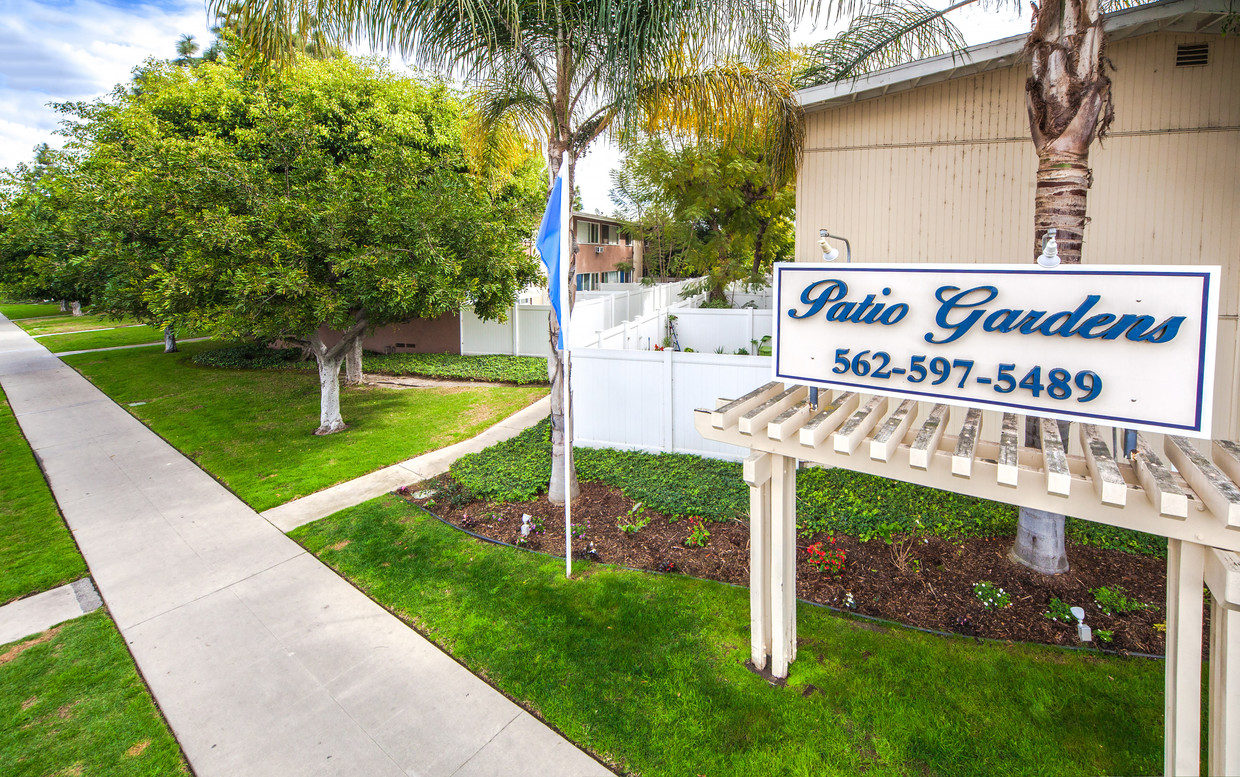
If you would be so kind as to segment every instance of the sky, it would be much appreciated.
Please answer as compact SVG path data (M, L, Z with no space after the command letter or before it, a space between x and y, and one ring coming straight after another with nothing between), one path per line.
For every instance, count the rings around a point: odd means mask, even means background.
M192 34L204 48L212 38L203 0L49 0L0 0L0 169L32 159L34 146L44 142L57 147L63 142L55 133L62 117L47 103L90 100L107 95L117 84L128 82L134 68L150 57L174 58L176 42L182 34ZM577 177L586 211L611 213L610 171L623 162L616 147L598 141L578 164ZM968 7L952 15L971 45L1022 33L1028 29L1028 17ZM828 34L803 27L794 36L798 44L821 39Z

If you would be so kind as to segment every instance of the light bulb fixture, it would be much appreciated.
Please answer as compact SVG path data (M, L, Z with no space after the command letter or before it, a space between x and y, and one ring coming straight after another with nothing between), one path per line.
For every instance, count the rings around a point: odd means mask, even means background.
M1041 253L1037 259L1037 263L1042 267L1048 269L1056 267L1060 264L1056 239L1057 229L1051 228L1047 230L1042 239L1042 249Z
M820 229L818 242L823 252L823 261L828 262L834 261L839 257L840 252L828 243L828 238L834 238L843 241L846 247L846 262L851 262L851 247L849 241L845 238L835 235L831 235L826 228Z

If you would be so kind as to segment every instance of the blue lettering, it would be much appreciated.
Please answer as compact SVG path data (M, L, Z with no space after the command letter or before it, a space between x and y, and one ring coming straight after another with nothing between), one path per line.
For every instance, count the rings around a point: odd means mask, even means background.
M968 313L961 321L952 323L948 317L955 308L974 308L993 300L998 294L998 289L993 286L981 286L963 291L953 286L944 286L935 291L935 297L941 304L934 321L941 328L953 331L946 339L938 340L934 339L934 333L926 333L923 338L928 342L936 344L950 343L962 337L984 314L985 310L975 310ZM981 297L971 300L967 298L979 292ZM958 292L950 297L944 296L951 292Z
M793 319L804 319L817 314L829 303L842 299L847 293L847 285L839 280L831 279L816 282L806 287L801 293L801 302L811 306L804 314L798 314L795 309L789 309L788 314ZM813 290L821 286L825 286L817 296L812 296Z

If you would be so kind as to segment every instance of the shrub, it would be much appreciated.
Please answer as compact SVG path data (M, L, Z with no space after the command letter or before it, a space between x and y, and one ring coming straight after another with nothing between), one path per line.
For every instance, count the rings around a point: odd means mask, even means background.
M406 353L379 354L368 354L363 355L363 370L370 373L403 376L412 375L440 378L510 383L521 385L545 385L549 383L546 359L541 357L531 357L504 355L471 356L452 354Z
M287 368L303 360L303 351L298 348L273 349L262 343L246 343L218 349L204 351L194 354L191 358L194 363L203 366L219 368L244 369L258 369Z

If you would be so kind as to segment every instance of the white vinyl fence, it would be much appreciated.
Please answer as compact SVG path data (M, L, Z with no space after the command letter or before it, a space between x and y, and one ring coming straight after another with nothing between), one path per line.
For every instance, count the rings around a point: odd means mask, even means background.
M681 301L679 294L693 279L651 287L638 284L605 284L608 290L601 291L579 292L573 308L570 347L575 348L597 345L600 333L612 330L629 320L660 315L662 311L672 307L696 306L702 300L700 296ZM549 305L519 305L510 311L506 323L482 321L469 310L461 312L461 353L467 355L501 354L546 357L549 351L548 326ZM653 340L654 345L661 342L665 330Z
M605 284L602 290L579 293L573 312L571 347L575 443L580 446L685 453L736 460L745 456L745 449L700 438L693 425L693 411L698 407L713 408L716 397L739 396L771 379L770 357L734 355L739 348L754 353L754 344L773 330L769 296L749 295L759 309L698 309L704 294L681 300L680 293L688 281L651 287L634 284ZM461 353L548 356L548 305L517 305L505 323L485 322L468 312L461 314ZM695 351L652 350L665 339L669 315L674 315L680 347ZM729 295L735 301L745 297L740 292Z
M737 461L747 455L747 449L703 439L694 429L693 412L698 407L714 409L716 397L739 396L770 380L771 358L660 351L585 349L572 352L572 371L574 438L577 446L694 454Z

